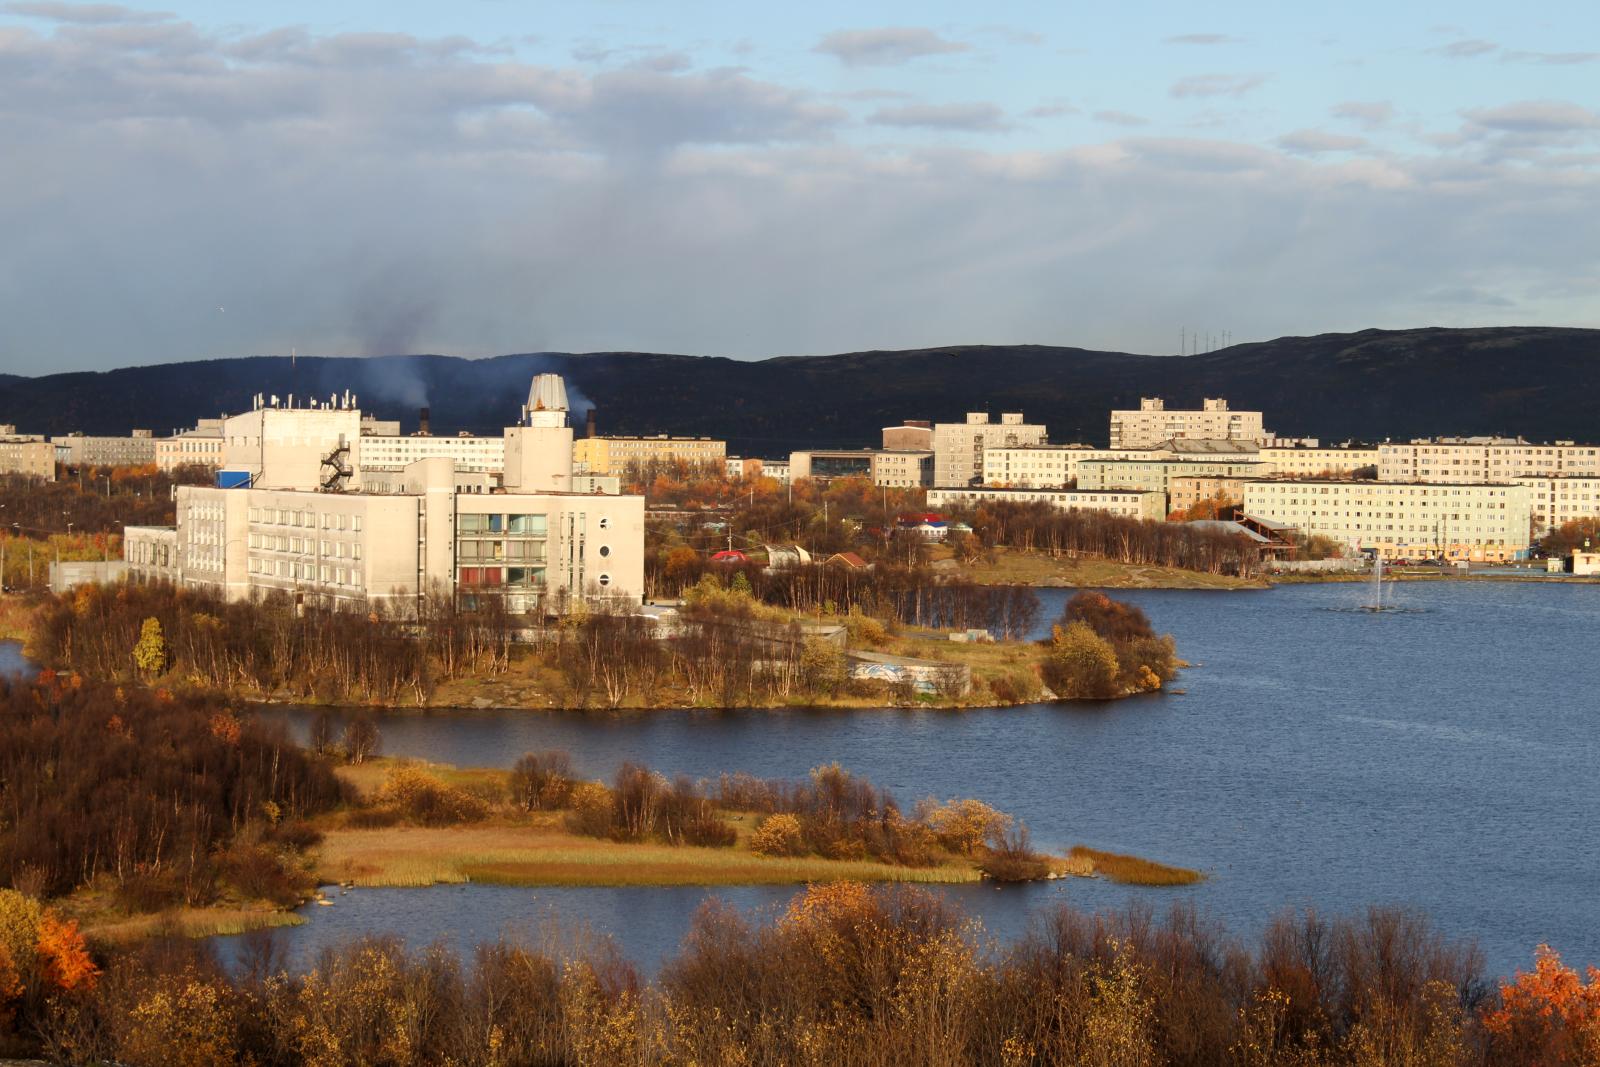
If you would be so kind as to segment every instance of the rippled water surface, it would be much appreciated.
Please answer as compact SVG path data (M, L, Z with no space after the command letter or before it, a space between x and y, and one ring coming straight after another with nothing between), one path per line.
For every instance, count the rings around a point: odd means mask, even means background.
M1141 592L1118 595L1139 603L1192 663L1171 694L1098 705L1044 705L988 711L663 711L627 714L505 711L395 712L381 718L384 752L465 765L509 765L526 749L565 748L584 775L609 776L623 759L700 777L735 770L792 778L833 759L891 789L906 805L922 796L976 795L1027 820L1039 845L1060 849L1079 842L1207 870L1209 881L1185 890L1128 889L1080 879L1023 888L960 887L947 890L1003 937L1022 930L1037 903L1063 898L1090 908L1138 900L1192 899L1246 936L1286 905L1345 911L1383 902L1423 908L1450 935L1477 937L1497 973L1526 964L1537 943L1548 940L1572 959L1600 962L1600 653L1600 586L1447 582L1399 586L1393 601L1409 611L1375 614L1355 610L1365 592L1350 585L1309 585L1240 593ZM625 951L649 966L675 947L696 904L712 893L751 909L788 900L790 889L517 889L474 887L354 892L287 935L300 958L330 939L387 928L423 942L440 936L465 944L554 915L618 936ZM262 712L305 727L308 712L275 707ZM1045 592L1045 617L1056 615L1066 594Z

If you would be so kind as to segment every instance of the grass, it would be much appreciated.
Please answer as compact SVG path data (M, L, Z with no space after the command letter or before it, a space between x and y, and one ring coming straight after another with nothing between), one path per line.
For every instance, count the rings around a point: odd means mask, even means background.
M1102 875L1118 883L1148 886L1171 886L1195 884L1204 880L1206 875L1199 871L1171 866L1129 855L1101 851L1078 845L1069 850L1069 859L1091 863L1093 874Z
M318 853L318 876L326 881L350 882L364 886L425 886L446 883L482 882L522 886L623 886L786 884L826 881L966 882L979 880L979 873L966 863L920 869L867 861L842 861L811 857L787 859L762 857L736 847L728 849L621 843L572 835L548 820L544 824L465 826L442 828L395 827L371 830L329 829Z
M384 783L391 771L406 766L420 767L447 785L475 792L505 793L510 775L510 771L493 768L463 768L420 760L392 757L370 758L361 765L338 765L334 772L339 778L353 786L362 799L370 799Z
M106 917L84 920L82 931L87 938L103 943L125 943L143 939L162 932L175 932L185 937L199 938L240 934L257 929L300 925L306 920L293 912L260 908L218 907L214 908L185 908L162 913L119 918Z
M25 643L29 639L34 611L33 607L21 595L0 595L0 640L13 640Z
M994 563L980 563L962 568L962 572L974 582L1000 585L1015 584L1048 587L1073 587L1153 589L1257 589L1266 587L1262 581L1161 566L1122 563L1101 559L1077 559L999 548Z

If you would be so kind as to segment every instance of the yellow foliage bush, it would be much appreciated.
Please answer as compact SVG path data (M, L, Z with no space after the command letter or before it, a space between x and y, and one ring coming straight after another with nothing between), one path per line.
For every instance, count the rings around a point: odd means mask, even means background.
M803 854L805 850L801 821L794 814L780 813L769 816L763 820L751 837L750 848L754 853L770 856L797 856Z
M987 842L998 837L1011 827L1012 817L977 799L953 799L946 804L927 811L923 818L943 847L961 855L971 855Z
M141 1067L201 1067L237 1061L234 1014L223 986L206 980L191 971L158 978L129 1012L129 1025L118 1044L119 1060Z
M489 804L480 797L448 785L419 767L401 766L391 771L377 794L378 803L396 808L408 818L426 825L440 825L461 822L480 821L489 814Z

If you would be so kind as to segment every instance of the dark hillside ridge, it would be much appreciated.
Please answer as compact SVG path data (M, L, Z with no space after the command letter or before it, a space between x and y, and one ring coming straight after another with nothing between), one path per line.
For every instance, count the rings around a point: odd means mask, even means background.
M880 428L907 419L960 420L967 410L1023 411L1030 422L1044 422L1053 441L1105 444L1111 408L1136 407L1141 396L1163 396L1170 407L1196 407L1204 396L1222 396L1236 409L1261 409L1269 429L1286 436L1315 436L1327 442L1441 435L1518 434L1537 439L1600 439L1600 330L1504 327L1473 329L1428 328L1280 338L1187 357L1163 357L1038 345L968 346L745 361L653 353L522 354L475 360L428 355L357 358L301 358L251 357L26 378L0 375L0 419L28 432L125 433L136 425L163 434L206 416L246 410L254 393L321 397L352 389L365 410L415 430L418 405L430 405L434 432L497 433L515 417L536 371L561 372L572 390L575 410L596 404L601 434L669 433L727 438L735 454L777 456L797 448L875 446Z

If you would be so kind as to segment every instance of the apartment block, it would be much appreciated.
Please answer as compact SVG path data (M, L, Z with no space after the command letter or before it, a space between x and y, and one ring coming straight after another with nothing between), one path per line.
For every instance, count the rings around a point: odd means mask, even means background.
M640 437L583 437L574 443L573 461L579 471L601 475L625 475L630 467L656 464L681 463L693 467L723 467L726 457L726 442L702 437L676 437L660 435Z
M788 470L793 478L827 480L850 477L866 478L879 487L911 488L929 486L933 479L934 454L927 451L862 449L858 450L808 450L791 453Z
M52 437L51 441L56 449L56 460L70 466L140 466L154 464L156 456L155 449L156 442L151 431L147 429L134 429L129 436L92 436L79 433Z
M1305 534L1325 536L1352 548L1372 551L1384 558L1439 558L1474 561L1506 561L1524 555L1530 543L1532 491L1525 485L1467 482L1430 484L1300 479L1245 481L1243 507L1249 514L1296 527Z
M1203 502L1220 501L1235 504L1242 502L1244 478L1229 476L1174 476L1169 480L1168 505L1169 513L1185 511Z
M1258 457L1265 466L1264 473L1276 477L1348 477L1365 468L1378 468L1380 453L1378 447L1345 447L1339 448L1303 447L1269 445L1259 448Z
M933 485L944 487L961 487L970 485L983 478L985 451L991 448L1015 448L1027 445L1045 443L1046 429L1042 424L1026 424L1022 413L1003 413L998 423L991 422L988 413L967 413L963 423L935 423L932 430L932 447L934 455Z
M881 445L884 450L905 451L931 451L933 447L933 425L930 421L916 420L907 420L896 426L884 427L881 432Z
M1537 538L1574 520L1600 516L1600 477L1576 475L1557 477L1518 477L1513 480L1518 484L1527 486L1531 495L1532 524L1533 536Z
M56 473L56 446L41 435L30 435L18 434L14 425L0 425L0 474L16 474L53 481Z
M454 462L458 471L490 473L499 473L505 469L505 437L462 434L451 436L415 435L364 435L359 439L360 465L363 470L398 471L421 459L446 458Z
M1264 473L1261 462L1251 460L1174 458L1170 459L1118 459L1082 460L1078 466L1077 488L1088 490L1129 489L1161 493L1165 497L1171 493L1171 483L1174 478L1216 477L1243 478L1257 477Z
M985 448L982 478L985 485L1019 488L1062 488L1076 483L1079 463L1085 460L1115 458L1121 453L1079 444L1053 445L1047 443L1012 447Z
M168 437L156 439L154 447L154 461L161 471L170 472L184 466L198 466L214 469L220 468L223 460L223 418L201 419L193 429L177 432Z
M1260 411L1231 411L1225 398L1205 399L1200 409L1167 409L1163 398L1141 398L1139 409L1112 410L1110 418L1110 446L1114 449L1147 448L1177 438L1200 438L1248 441L1265 443L1273 437L1263 426L1263 417Z
M1386 443L1379 446L1378 477L1384 481L1447 482L1500 482L1523 477L1552 477L1568 475L1600 476L1600 446L1560 442L1542 445L1515 438L1468 437L1458 438L1419 439L1406 443Z
M1080 510L1105 512L1127 518L1157 520L1165 519L1165 495L1158 492L1115 490L1089 491L1082 490L989 488L968 487L964 488L937 488L929 490L927 497L928 508L937 510L975 507L987 502L1045 503L1064 511Z

